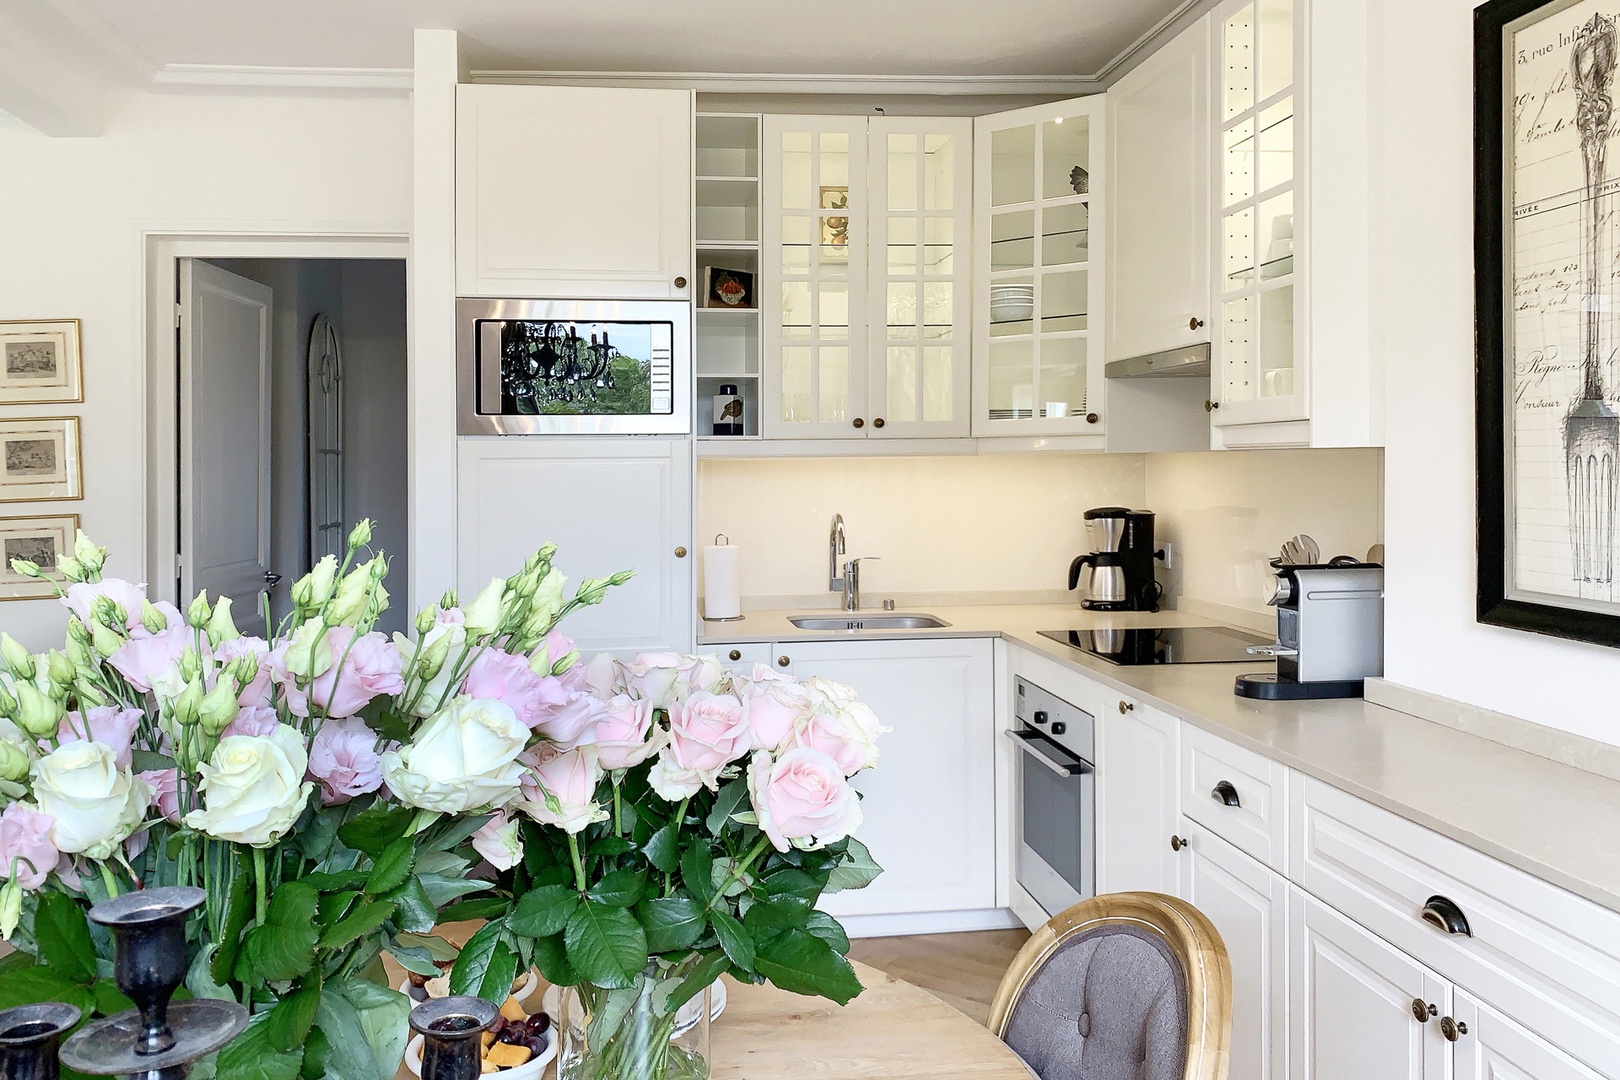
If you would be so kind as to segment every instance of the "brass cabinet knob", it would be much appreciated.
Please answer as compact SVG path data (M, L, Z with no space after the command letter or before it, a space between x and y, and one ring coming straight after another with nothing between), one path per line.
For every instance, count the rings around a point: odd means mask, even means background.
M1439 1012L1438 1007L1431 1003L1427 1003L1420 998L1414 998L1411 1004L1411 1010L1415 1019L1425 1024Z
M1178 852L1186 848L1190 848L1190 841L1185 838L1173 835L1170 841L1170 845L1173 851Z
M737 649L731 649L728 654L730 661L739 661L742 657L741 651Z
M688 554L686 546L679 546L674 549L674 553L677 558L685 558Z
M1220 407L1220 403L1212 400L1206 400L1204 403L1205 412L1212 412Z
M1441 1019L1441 1033L1449 1042L1457 1042L1461 1035L1465 1035L1469 1032L1466 1023L1457 1021L1449 1015Z
M852 422L854 427L858 429L863 428L865 424L864 418L856 417Z
M679 289L684 289L687 285L687 279L683 276L677 276L674 280L674 286Z
M1097 424L1100 420L1099 413L1091 412L1086 414L1085 419L1088 424Z
M874 428L883 428L885 425L885 421L882 417L874 419L873 424Z
M1121 715L1134 710L1134 704L1123 700L1118 703L1118 709Z
M1203 327L1205 324L1204 320L1199 319L1195 316L1189 319L1188 329L1195 331Z
M786 668L790 666L791 662L790 658L784 655L777 658L777 665L782 668Z

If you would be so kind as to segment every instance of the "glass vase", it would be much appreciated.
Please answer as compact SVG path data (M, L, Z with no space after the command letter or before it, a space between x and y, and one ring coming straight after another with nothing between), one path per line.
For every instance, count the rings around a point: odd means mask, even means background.
M584 985L564 991L560 1003L558 1080L707 1080L709 1074L710 989L705 987L677 1009L668 1009L667 996L680 980L680 973L655 962L636 978L631 988L614 990Z

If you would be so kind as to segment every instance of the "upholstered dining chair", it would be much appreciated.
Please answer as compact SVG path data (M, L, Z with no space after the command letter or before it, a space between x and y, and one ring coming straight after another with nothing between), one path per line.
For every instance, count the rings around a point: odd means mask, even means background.
M1017 1053L1042 1080L1227 1080L1229 1061L1231 975L1226 949L1214 927L1196 908L1174 897L1147 891L1098 895L1052 917L1020 950L999 985L987 1024Z

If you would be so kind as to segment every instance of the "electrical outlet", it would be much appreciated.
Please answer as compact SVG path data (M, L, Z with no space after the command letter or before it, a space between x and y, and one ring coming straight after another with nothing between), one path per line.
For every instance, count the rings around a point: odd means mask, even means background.
M1172 543L1166 542L1161 547L1162 563L1165 569L1174 569L1174 549Z

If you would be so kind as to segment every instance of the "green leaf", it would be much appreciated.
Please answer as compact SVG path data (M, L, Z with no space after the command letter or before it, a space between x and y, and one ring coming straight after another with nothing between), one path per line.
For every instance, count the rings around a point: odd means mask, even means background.
M553 985L561 987L576 985L582 980L567 959L564 938L561 933L534 940L533 957L534 963L543 978Z
M232 990L221 984L229 980L216 980L212 973L212 962L217 953L217 945L210 943L199 950L188 971L182 989L189 991L194 997L236 1002L236 996Z
M319 938L319 949L341 949L379 928L394 912L395 906L390 902L378 900L366 903L357 909L353 914L333 925Z
M387 741L403 743L410 741L411 735L409 722L405 716L391 706L393 700L386 695L379 695L364 707L359 714L369 728Z
M683 853L680 860L682 879L689 893L701 902L708 904L715 893L712 878L713 860L705 841L700 839Z
M338 831L339 839L349 847L377 858L391 844L405 836L415 816L415 812L408 808L377 805L362 812L341 826Z
M722 786L716 796L714 804L706 820L706 826L709 832L719 837L724 831L730 817L748 795L746 778L740 777Z
M426 933L432 930L438 921L438 916L420 880L413 875L402 885L381 898L395 905L394 922L402 932Z
M319 931L315 921L319 896L315 890L299 882L286 882L276 888L270 899L266 924L248 930L234 968L236 978L242 982L260 981L269 982L286 981L300 977L308 971L314 962Z
M35 966L36 962L33 956L20 950L15 950L0 956L0 974L5 974L10 972L29 968Z
M306 885L323 893L330 893L354 890L362 886L369 876L367 872L358 870L314 873L301 876L297 879L300 884Z
M94 999L86 987L69 979L61 973L48 967L36 966L8 972L0 984L0 1008L54 1001L78 1005L87 1015L94 1009Z
M270 896L266 916L268 924L291 929L298 929L311 925L315 918L319 900L317 891L302 882L295 881L284 883L274 889Z
M435 826L425 834L414 838L419 853L447 852L457 847L476 833L494 815L482 814L455 817L440 825Z
M131 771L135 773L150 771L164 771L177 768L177 763L173 757L153 751L136 749L131 751Z
M704 988L714 982L730 965L729 957L720 949L704 954L699 962L670 994L667 1003L671 1010L677 1009Z
M790 930L761 943L756 970L780 988L794 993L825 997L841 1005L846 1004L861 992L862 988L848 961L821 938L802 931Z
M348 978L333 986L328 984L325 998L339 997L353 1008L358 1016L363 1037L378 1068L375 1080L390 1080L400 1068L406 1044L410 1036L408 1016L413 1004L409 997L390 988L363 978Z
M482 920L492 918L506 911L508 903L505 899L494 897L463 901L447 905L439 911L436 925L469 920Z
M705 910L702 905L686 896L656 898L644 901L637 906L636 914L646 934L649 953L660 953L688 949L702 935L706 922Z
M517 902L508 921L511 928L515 933L528 937L537 938L545 937L561 932L580 903L579 894L569 886L551 885L532 889Z
M618 989L630 986L634 978L646 965L648 956L647 939L641 926L630 912L622 908L603 905L587 899L582 902L570 918L564 932L567 958L570 964L584 980L606 989Z
M209 972L215 985L223 985L231 979L238 954L242 944L242 935L251 914L250 882L247 873L238 873L234 877L226 895L221 933L214 943L216 948L210 961Z
M872 858L867 848L857 840L850 838L846 860L832 870L824 891L829 894L841 891L865 888L882 873L882 869Z
M372 871L365 885L366 893L377 896L390 892L404 883L410 875L415 862L415 848L411 838L403 838L390 843L377 858Z
M805 929L812 911L808 904L792 900L772 900L759 902L750 906L743 919L744 926L756 937L772 931Z
M330 926L349 913L355 901L363 895L359 890L348 890L343 892L321 894L318 904L318 914L320 925Z
M804 929L809 933L827 942L836 951L846 957L850 949L850 941L844 928L830 914L817 910L813 910Z
M298 1080L303 1062L302 1051L282 1052L277 1050L269 1039L269 1013L254 1018L245 1031L220 1051L217 1059L216 1080Z
M384 950L408 972L433 978L443 974L427 950L418 947L409 947L401 944L397 941Z
M607 835L591 844L588 850L588 855L610 857L634 850L635 845L625 838L619 836Z
M269 1013L266 1023L266 1036L277 1050L284 1052L291 1051L303 1044L314 1023L321 996L321 984L318 978L304 981L296 991L281 999Z
M659 870L665 873L673 873L679 866L680 856L678 824L672 822L658 829L647 842L643 850L648 861Z
M592 901L614 907L629 908L640 899L646 883L644 875L628 868L609 872L595 885L591 887L587 895Z
M453 878L435 874L418 874L429 899L437 910L441 908L464 895L491 888L492 882L473 879Z
M476 994L476 988L481 986L497 946L508 929L505 920L497 919L487 923L473 934L461 949L450 974L452 994Z
M790 866L772 867L756 879L772 899L794 897L807 901L814 901L823 890L823 881L816 876Z
M419 948L425 951L436 961L454 961L459 954L459 949L444 939L436 936L414 933L399 933L395 939L400 945L410 948Z
M102 1016L109 1016L135 1008L135 1003L120 991L114 981L109 978L101 978L92 983L90 990L94 1000L96 1012Z
M57 892L45 891L38 894L34 931L40 958L44 963L75 983L87 984L95 978L97 970L97 957L84 909L67 895Z
M750 972L755 970L756 953L754 941L742 924L727 912L716 909L710 912L709 919L714 928L721 947L736 967Z
M324 1080L327 1074L327 1065L331 1049L330 1041L321 1029L313 1028L305 1044L301 1074L303 1080Z

